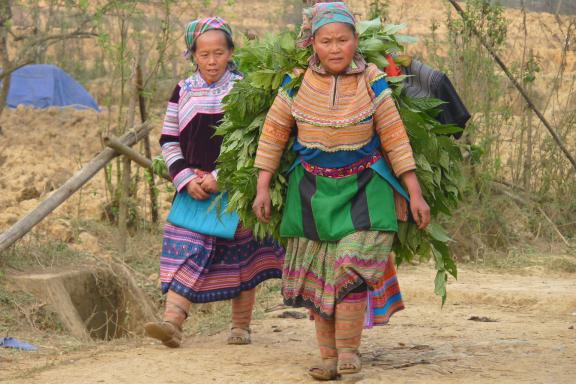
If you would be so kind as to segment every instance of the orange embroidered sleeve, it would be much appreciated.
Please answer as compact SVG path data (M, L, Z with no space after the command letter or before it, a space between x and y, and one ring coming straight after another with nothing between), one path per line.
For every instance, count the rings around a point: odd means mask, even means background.
M281 158L295 123L295 121L291 113L291 108L292 100L287 94L280 91L276 97L266 117L263 127L262 133L259 140L255 163L255 167L261 169L273 172L277 170Z
M408 171L416 169L416 166L408 135L395 104L393 97L390 95L386 95L377 107L374 117L375 127L376 131L380 138L382 151L388 156L395 175L398 176Z

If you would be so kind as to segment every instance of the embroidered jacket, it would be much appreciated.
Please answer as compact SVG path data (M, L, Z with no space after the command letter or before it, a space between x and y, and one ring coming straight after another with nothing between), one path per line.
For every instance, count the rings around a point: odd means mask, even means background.
M280 159L294 126L297 125L297 141L301 146L326 152L355 151L369 144L376 134L380 139L382 152L390 163L395 175L399 176L405 172L416 168L409 139L385 78L386 75L371 64L360 63L350 68L345 74L336 76L325 73L319 65L311 65L306 72L299 90L296 95L282 86L267 116L260 139L255 163L255 167L273 172L278 168ZM284 85L290 82L285 80Z
M222 141L222 137L213 137L215 131L214 127L220 124L223 114L222 100L231 90L235 81L242 77L238 74L228 70L219 81L208 85L198 72L187 79L180 81L174 90L168 104L161 135L160 142L163 157L167 165L171 177L178 191L182 190L187 184L197 176L197 170L213 173Z

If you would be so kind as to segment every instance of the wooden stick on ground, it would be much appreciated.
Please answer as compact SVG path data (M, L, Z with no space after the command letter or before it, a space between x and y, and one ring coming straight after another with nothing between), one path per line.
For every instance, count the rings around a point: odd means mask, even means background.
M33 228L37 224L66 200L86 183L113 159L118 156L117 152L110 148L106 148L95 157L71 178L29 213L22 218L6 231L0 235L0 252L4 251ZM134 131L128 132L119 139L122 144L130 146L133 145L149 134L151 128L148 124L144 124Z
M574 168L575 173L576 171L576 159L568 149L560 136L547 120L537 107L534 104L523 87L514 77L506 65L492 48L486 41L476 28L468 19L465 13L459 4L454 0L448 0L464 20L465 20L481 43L488 51L525 100L531 110L532 109L550 133L554 140L571 163Z

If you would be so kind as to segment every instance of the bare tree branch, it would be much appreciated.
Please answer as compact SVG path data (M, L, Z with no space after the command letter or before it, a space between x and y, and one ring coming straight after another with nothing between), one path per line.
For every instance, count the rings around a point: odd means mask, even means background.
M3 69L2 73L0 73L0 81L3 81L3 79L12 74L12 73L25 66L34 63L31 61L26 61L15 65L12 64L9 68L5 70Z
M47 36L40 38L31 39L26 48L24 49L29 49L30 47L39 45L43 43L52 42L49 44L53 44L59 42L63 40L81 38L91 38L100 36L96 33L92 32L83 32L78 30L73 32L65 34L60 34Z
M461 17L471 26L472 31L497 63L525 100L529 108L532 109L547 129L554 140L561 150L571 163L576 172L576 159L569 150L561 137L531 100L523 86L517 81L503 61L477 29L469 20L463 9L461 7L455 0L448 0L456 10Z

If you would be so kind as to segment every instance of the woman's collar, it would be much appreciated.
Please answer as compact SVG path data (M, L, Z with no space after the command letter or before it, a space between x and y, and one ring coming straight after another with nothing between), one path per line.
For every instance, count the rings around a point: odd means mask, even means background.
M351 63L341 75L345 75L356 74L364 72L366 68L367 64L364 58L360 53L356 52L353 58ZM321 64L319 58L315 52L309 59L309 66L314 72L325 75L329 74Z
M226 70L220 79L215 82L208 84L201 74L200 70L197 70L193 76L194 80L194 88L217 88L228 83L228 82L232 80L233 74L228 68Z

